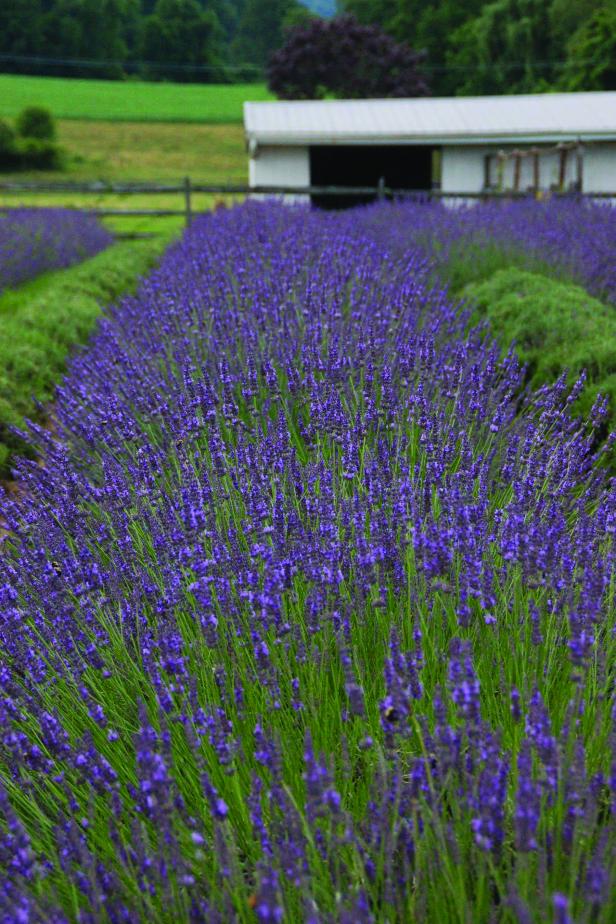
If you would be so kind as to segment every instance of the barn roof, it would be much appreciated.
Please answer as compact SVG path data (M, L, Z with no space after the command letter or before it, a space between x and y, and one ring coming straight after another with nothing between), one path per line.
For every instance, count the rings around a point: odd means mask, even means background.
M304 144L419 143L468 143L520 141L539 141L616 139L616 92L590 92L477 97L306 101L248 102L244 104L244 121L248 140L260 144L299 145Z

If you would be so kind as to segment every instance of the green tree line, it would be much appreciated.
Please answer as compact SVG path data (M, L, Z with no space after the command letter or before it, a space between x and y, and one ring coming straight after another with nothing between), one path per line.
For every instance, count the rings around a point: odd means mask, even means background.
M141 78L212 82L260 78L270 54L283 43L283 29L311 15L295 0L1 0L0 5L0 69L7 72L99 77L115 79L133 75Z
M475 95L510 93L528 93L555 90L571 91L616 89L616 0L493 0L487 3L479 0L373 0L340 0L339 5L365 23L377 23L394 37L427 52L426 72L434 95Z
M215 82L261 78L271 54L284 43L284 29L313 15L297 0L0 0L0 70L18 72L120 78L133 75L145 79ZM361 22L377 24L397 40L426 53L425 73L433 95L472 95L569 90L616 89L616 0L463 0L338 0L338 11L353 13ZM331 12L331 0L303 0L305 5Z

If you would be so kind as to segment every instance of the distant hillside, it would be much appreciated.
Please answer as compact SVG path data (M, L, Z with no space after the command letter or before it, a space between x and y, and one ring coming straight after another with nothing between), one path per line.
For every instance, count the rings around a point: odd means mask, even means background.
M337 0L300 0L301 3L310 10L315 13L326 18L334 16L336 12Z

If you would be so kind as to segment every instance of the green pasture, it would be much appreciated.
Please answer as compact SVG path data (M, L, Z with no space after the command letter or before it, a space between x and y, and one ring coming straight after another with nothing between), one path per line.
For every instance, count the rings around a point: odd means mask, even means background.
M263 84L180 84L127 81L112 81L7 75L0 75L0 117L15 117L25 106L38 105L49 108L56 119L103 120L146 122L236 123L243 121L243 102L274 99Z
M75 346L85 343L103 309L122 295L135 289L140 278L153 268L173 235L166 233L152 239L117 243L92 258L70 268L47 273L13 290L5 290L0 297L0 477L9 475L11 454L16 450L23 451L24 445L10 430L10 426L22 426L24 417L40 420L42 416L36 402L50 402L55 387L65 370L68 355Z
M242 125L238 124L152 123L114 122L104 121L93 124L87 121L61 120L58 124L58 140L65 154L65 169L60 172L25 172L0 175L0 181L20 182L123 182L180 183L187 174L195 182L215 184L247 184L248 163ZM124 195L35 192L11 192L0 190L0 206L22 206L127 209L183 209L182 194L154 194ZM161 230L180 229L184 223L181 218L122 217L104 220L116 232L144 232L157 233ZM208 210L222 201L218 196L194 195L192 204L195 212ZM228 205L234 197L224 197Z

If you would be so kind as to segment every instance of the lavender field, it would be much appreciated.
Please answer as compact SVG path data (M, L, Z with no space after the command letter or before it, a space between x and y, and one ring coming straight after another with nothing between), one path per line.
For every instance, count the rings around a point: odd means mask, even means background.
M67 209L56 208L52 209L15 209L0 215L0 291L16 286L49 270L65 268L99 252L112 242L112 235L102 227L94 217Z
M523 266L581 282L593 295L616 305L616 212L611 205L563 197L548 200L520 199L507 201L489 200L479 206L458 205L454 208L447 208L438 203L425 203L419 206L399 201L389 210L372 209L366 224L393 251L406 249L410 241L422 247L426 253L445 272L452 260L460 257L468 262L493 260L496 254L510 258L513 253Z
M102 320L88 350L76 356L56 399L53 433L33 426L30 437L44 463L19 462L22 491L1 503L7 530L0 556L0 865L0 922L120 922L420 922L428 924L613 924L616 881L616 484L605 461L614 442L598 439L608 407L599 397L588 420L574 420L569 410L576 395L562 379L533 393L524 388L524 370L439 283L417 211L384 205L338 214L252 203L199 218L138 290Z

